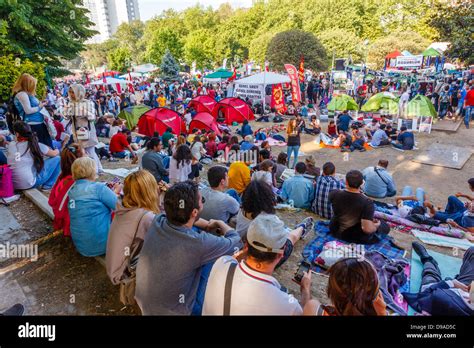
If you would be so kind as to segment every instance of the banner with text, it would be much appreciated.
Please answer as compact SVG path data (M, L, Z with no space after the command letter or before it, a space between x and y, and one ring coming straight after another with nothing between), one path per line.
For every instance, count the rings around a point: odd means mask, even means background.
M301 101L301 94L299 81L298 70L293 65L289 64L285 64L284 66L290 78L291 82L292 101L293 103L297 103Z
M408 68L417 68L422 66L423 58L422 54L417 56L400 56L396 58L396 62L395 66L397 67Z
M275 108L278 112L284 113L286 110L284 99L282 84L277 84L272 86L271 108Z
M255 84L235 84L234 89L234 97L239 97L243 99L247 98L247 97L253 100L262 100L264 97L264 87L263 85Z

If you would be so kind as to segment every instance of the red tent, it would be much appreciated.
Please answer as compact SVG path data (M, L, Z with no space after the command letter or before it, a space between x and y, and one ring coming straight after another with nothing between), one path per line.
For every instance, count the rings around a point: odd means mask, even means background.
M198 113L202 112L211 113L214 107L217 103L214 99L206 95L202 95L204 96L199 96L195 98L194 98L189 102L188 107L193 107L196 111Z
M178 135L182 132L186 133L186 127L184 122L179 113L167 108L159 107L150 110L143 114L138 121L137 125L139 129L139 133L148 136L153 136L154 132L158 132L160 136L165 132L168 127L172 128L174 134Z
M210 113L206 112L198 112L194 117L190 123L189 127L189 131L195 128L199 129L210 130L214 131L217 135L221 135L221 131L218 126L218 124L215 119Z
M255 118L253 112L248 104L243 100L239 98L223 98L220 102L216 104L212 112L213 117L218 120L223 120L222 122L230 125L234 122L241 123L245 120L254 120Z
M387 59L393 59L399 57L397 56L402 56L402 53L400 51L396 50L396 51L390 53L384 58Z

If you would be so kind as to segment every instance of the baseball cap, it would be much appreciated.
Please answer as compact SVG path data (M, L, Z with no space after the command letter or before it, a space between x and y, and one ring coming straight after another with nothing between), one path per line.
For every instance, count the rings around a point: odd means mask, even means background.
M283 222L274 214L261 213L251 222L248 229L247 238L248 243L257 250L264 252L283 253L283 248L288 238L288 233Z

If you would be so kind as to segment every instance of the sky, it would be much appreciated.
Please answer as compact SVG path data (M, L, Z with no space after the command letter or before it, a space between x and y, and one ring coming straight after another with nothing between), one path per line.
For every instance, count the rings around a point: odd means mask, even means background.
M156 15L158 15L164 10L172 8L178 11L198 4L202 5L206 7L210 5L217 9L221 4L228 2L235 8L238 7L250 7L252 4L252 0L138 0L141 20L144 21L150 19Z

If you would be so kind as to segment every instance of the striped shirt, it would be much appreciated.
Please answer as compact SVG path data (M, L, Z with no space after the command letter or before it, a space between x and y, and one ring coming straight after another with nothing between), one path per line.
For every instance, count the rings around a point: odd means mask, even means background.
M333 214L332 207L328 197L330 192L333 190L344 189L346 185L341 181L337 180L335 177L322 175L318 177L316 181L315 196L312 206L312 211L322 217L329 219L331 219Z

